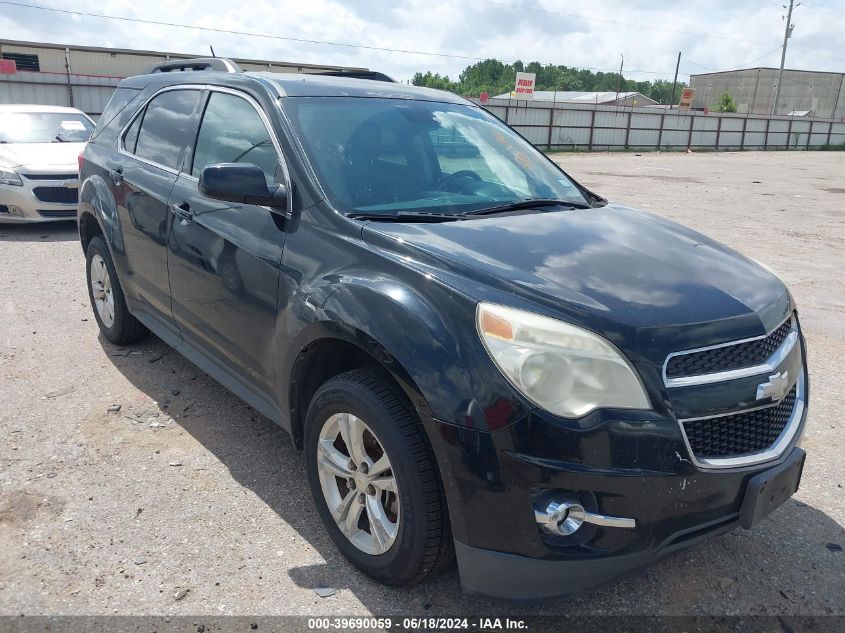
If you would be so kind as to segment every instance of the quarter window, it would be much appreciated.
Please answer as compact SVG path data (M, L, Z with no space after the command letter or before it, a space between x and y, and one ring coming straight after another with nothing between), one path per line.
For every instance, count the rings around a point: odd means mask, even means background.
M183 150L189 143L193 114L201 93L196 90L172 90L161 93L150 101L143 116L134 152L139 157L175 169L179 169ZM132 129L130 128L123 144L128 151L132 151L127 142Z
M205 166L217 163L252 163L261 168L270 184L274 181L279 164L279 160L269 132L262 119L252 105L244 99L234 95L218 92L211 92L198 134L191 175L198 177Z

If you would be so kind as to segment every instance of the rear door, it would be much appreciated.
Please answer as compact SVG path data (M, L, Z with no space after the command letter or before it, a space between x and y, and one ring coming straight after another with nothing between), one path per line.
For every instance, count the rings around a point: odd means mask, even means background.
M125 273L121 279L132 311L142 319L146 317L155 321L173 335L179 336L172 315L166 251L167 235L171 218L168 201L184 157L185 149L190 143L194 120L202 92L197 89L167 89L155 95L133 120L119 140L119 152L108 168L117 207L122 237L119 256L124 258Z
M170 197L172 224L169 239L169 271L174 317L184 341L255 394L259 392L263 399L275 400L273 350L281 256L286 234L282 218L265 207L224 202L205 197L198 191L198 177L206 165L225 162L253 163L260 167L268 181L286 184L279 147L266 116L257 103L245 94L230 90L211 88L206 99L193 151L177 180Z

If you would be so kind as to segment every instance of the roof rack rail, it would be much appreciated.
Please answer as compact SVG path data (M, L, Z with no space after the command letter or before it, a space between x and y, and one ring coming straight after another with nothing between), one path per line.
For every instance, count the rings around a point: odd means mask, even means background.
M317 75L337 77L344 77L360 79L366 79L385 82L398 83L394 79L383 73L377 71L355 70L343 71L345 70L331 70L327 71L307 73L313 75Z
M154 64L147 69L145 74L162 73L180 71L212 71L232 73L236 73L243 72L241 68L232 60L225 58L191 58L193 59L171 60Z

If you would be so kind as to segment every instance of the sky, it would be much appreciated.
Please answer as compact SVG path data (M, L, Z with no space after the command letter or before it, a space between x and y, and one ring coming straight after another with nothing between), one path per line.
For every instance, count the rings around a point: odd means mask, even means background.
M615 72L624 54L624 75L638 80L673 77L678 51L683 51L679 77L685 79L691 74L746 67L779 66L786 12L780 2L761 0L566 0L386 0L382 3L363 0L241 0L204 0L201 4L164 0L16 0L0 3L0 36L10 39L68 44L142 49L207 55L211 44L218 56L366 67L384 72L403 82L416 72L429 70L455 78L464 67L480 59L536 61ZM841 40L845 29L845 0L805 0L793 12L794 34L788 45L787 68L845 72L845 50ZM20 4L248 33L235 34L116 20L33 9ZM294 40L333 42L344 46L303 42Z

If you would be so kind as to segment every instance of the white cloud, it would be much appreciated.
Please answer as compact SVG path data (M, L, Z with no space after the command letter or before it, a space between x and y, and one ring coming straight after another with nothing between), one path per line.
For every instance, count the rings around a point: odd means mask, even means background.
M427 0L397 0L391 4L360 0L259 1L241 4L220 0L206 0L198 12L197 5L166 0L146 0L142 4L125 0L76 0L71 7L78 11L296 38L483 58L532 61L605 69L617 69L621 53L625 56L626 76L639 79L671 78L678 50L683 50L681 75L755 65L777 66L783 33L782 8L775 0L712 0L705 4L674 0L658 3L645 0L577 0L564 4L550 0L469 0L442 2ZM206 54L211 44L218 55L370 67L405 81L416 71L430 70L454 77L473 60L306 43L46 12L3 4L0 16L0 31L23 40ZM845 19L835 0L813 0L795 10L796 28L788 50L788 67L815 70L845 71L841 40ZM71 6L59 0L39 0L38 4L63 9Z

